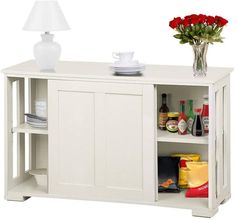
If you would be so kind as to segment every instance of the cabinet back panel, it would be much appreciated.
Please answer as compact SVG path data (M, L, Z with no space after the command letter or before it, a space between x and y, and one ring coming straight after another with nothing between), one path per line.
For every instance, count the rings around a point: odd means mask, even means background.
M35 143L35 148L36 156L35 154L36 160L36 168L47 168L48 166L48 136L46 135L40 135L36 134L38 135L33 135L34 142L32 143Z
M182 86L176 85L178 86L166 85L159 85L161 86L157 86L158 100L157 105L158 103L158 109L157 107L158 111L162 103L161 94L166 92L167 96L167 104L169 108L169 111L174 112L178 112L179 110L179 101L182 100L186 100L192 99L194 102L194 108L202 108L203 104L203 96L207 94L208 96L208 87L196 86ZM186 106L186 113L187 111L187 104Z
M171 154L178 153L197 153L201 155L201 160L208 160L208 146L206 145L193 144L175 143L163 143L159 142L158 145L158 150L159 156L170 156Z
M45 100L47 103L48 91L48 81L43 79L32 79L31 82L31 110L33 114L35 111L35 100Z

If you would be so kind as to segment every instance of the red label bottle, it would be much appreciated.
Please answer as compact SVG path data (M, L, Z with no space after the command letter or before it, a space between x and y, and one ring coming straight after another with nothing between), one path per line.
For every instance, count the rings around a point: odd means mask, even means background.
M209 133L209 109L208 100L208 96L206 95L202 98L204 98L204 102L202 112L201 114L203 126L204 128L204 133Z
M181 135L186 135L187 133L187 117L185 113L185 100L181 100L180 103L180 114L178 120L178 134Z

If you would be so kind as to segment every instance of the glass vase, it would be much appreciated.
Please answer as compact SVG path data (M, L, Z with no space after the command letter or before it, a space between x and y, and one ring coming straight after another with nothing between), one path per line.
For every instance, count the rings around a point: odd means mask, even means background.
M207 63L206 58L208 47L208 43L203 43L199 45L192 45L194 53L194 58L193 69L194 75L195 77L200 76L206 76L207 70Z

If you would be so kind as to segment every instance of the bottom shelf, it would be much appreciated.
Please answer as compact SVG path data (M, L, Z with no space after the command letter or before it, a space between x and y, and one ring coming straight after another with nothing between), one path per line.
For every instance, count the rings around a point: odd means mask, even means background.
M159 206L170 207L187 209L202 208L207 208L208 206L208 198L186 198L185 195L185 190L181 191L183 192L177 193L158 193L158 198L157 205Z
M186 198L185 195L185 191L183 191L179 193L159 193L158 196L158 200L155 205L166 207L170 207L188 209L193 209L197 208L202 209L206 209L208 206L208 199L206 198ZM15 187L8 192L9 196L26 196L31 197L29 196L44 197L52 197L54 196L47 193L47 189L46 187L38 186L34 178L32 177L20 184Z
M38 197L42 196L46 196L48 195L47 191L47 187L39 186L37 184L34 178L35 177L30 177L29 179L13 188L14 189L9 190L8 194L18 194L20 196L38 196Z

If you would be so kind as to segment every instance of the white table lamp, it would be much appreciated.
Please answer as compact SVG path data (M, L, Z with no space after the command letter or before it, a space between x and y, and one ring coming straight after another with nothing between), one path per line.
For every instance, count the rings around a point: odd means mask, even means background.
M41 31L45 33L41 35L42 41L38 42L34 47L34 54L36 61L39 66L41 70L53 70L56 64L59 59L61 52L61 48L59 44L53 41L54 35L50 34L51 31L57 31L66 30L70 29L66 20L61 10L57 1L47 1L40 0L36 1L26 22L23 28L24 30L33 31Z

